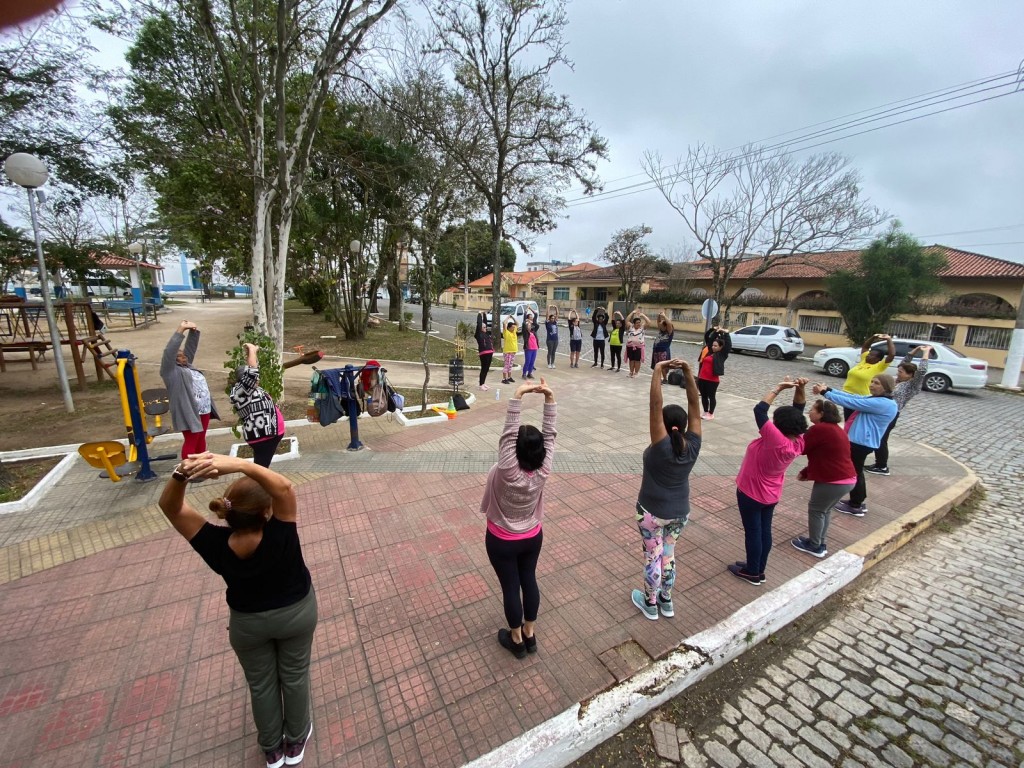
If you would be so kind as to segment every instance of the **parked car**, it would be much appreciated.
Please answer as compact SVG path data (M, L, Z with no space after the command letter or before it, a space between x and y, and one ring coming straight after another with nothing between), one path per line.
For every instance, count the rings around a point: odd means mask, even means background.
M421 296L418 294L411 294L406 301L406 303L413 304L421 304L422 302Z
M914 339L894 339L895 357L887 372L895 377L899 363L907 353L919 346L931 345L932 349L929 359L929 369L923 383L923 389L932 392L943 392L951 388L962 389L976 389L985 387L988 380L988 362L968 357L946 344ZM860 362L861 349L853 347L824 348L813 356L813 366L831 376L845 377L851 367ZM871 347L886 352L886 341L874 343Z
M747 326L730 332L733 351L765 353L771 360L783 358L791 360L804 350L804 342L795 328L760 324Z
M532 312L536 321L540 322L539 308L538 303L534 301L521 300L503 303L500 308L501 318L501 323L499 327L502 331L510 320L516 323L517 334L521 334L524 320L527 312ZM486 315L487 322L491 324L492 313L488 312Z

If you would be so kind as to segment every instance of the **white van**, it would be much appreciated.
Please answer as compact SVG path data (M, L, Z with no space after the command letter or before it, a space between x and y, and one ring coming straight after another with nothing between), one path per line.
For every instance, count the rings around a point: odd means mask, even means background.
M521 334L527 312L533 313L536 322L540 322L539 306L537 302L533 301L519 300L521 301L511 301L503 303L500 308L501 320L500 326L492 331L495 335L495 339L498 339L510 320L516 323L517 334ZM491 320L491 313L487 313L487 320Z

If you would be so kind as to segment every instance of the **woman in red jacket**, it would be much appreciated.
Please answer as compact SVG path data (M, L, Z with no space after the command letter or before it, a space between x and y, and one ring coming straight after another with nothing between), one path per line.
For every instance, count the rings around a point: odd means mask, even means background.
M697 383L701 399L703 420L713 420L717 403L716 396L721 377L725 372L725 363L731 350L731 338L727 330L714 327L705 334L705 346L700 361Z
M793 538L792 545L797 549L819 558L827 556L826 537L832 509L857 483L857 473L850 456L850 444L847 434L840 425L841 415L838 406L831 402L819 399L812 406L809 416L812 425L804 437L804 452L808 458L808 465L798 473L798 480L805 481L809 480L814 482L808 506L809 536Z

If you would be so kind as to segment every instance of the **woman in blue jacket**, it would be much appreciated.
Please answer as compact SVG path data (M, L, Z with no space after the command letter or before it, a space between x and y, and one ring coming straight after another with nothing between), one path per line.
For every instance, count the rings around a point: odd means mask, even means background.
M816 384L813 388L814 393L844 408L852 409L853 413L846 421L846 428L850 441L851 457L856 473L856 484L851 492L849 501L841 501L834 506L837 511L857 517L863 517L867 511L866 499L867 495L864 468L866 458L878 448L890 424L897 414L897 405L892 396L894 385L893 377L887 374L879 374L872 378L869 385L870 396L853 395L849 393L835 390L825 384Z

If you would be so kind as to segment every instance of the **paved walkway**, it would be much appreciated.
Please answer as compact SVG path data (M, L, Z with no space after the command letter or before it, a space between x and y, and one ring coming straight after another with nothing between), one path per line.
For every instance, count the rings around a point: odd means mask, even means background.
M647 378L636 381L598 369L569 370L563 366L549 376L560 401L555 473L548 485L544 551L539 566L542 596L537 655L518 662L497 645L494 634L503 621L498 587L482 547L483 525L476 511L487 469L493 461L510 386L498 403L488 397L450 423L404 429L383 419L361 421L368 453L346 454L347 427L296 429L303 456L278 467L299 485L303 545L320 601L320 623L314 647L315 736L305 764L348 766L461 766L623 680L818 563L783 545L773 552L765 588L738 582L723 567L743 555L733 481L745 445L755 434L750 401L772 382L720 397L719 418L705 426L705 444L693 477L693 514L680 544L676 618L651 623L640 616L627 597L642 580L640 539L632 520L646 431ZM79 465L30 512L0 516L0 595L3 672L0 678L0 753L21 766L260 765L243 677L227 643L223 584L166 525L155 504L161 484L107 483ZM830 529L832 551L846 547L965 478L961 465L919 443L895 441L901 476L871 479L871 514L862 520L839 516ZM780 544L804 530L808 487L792 481L776 514L775 535ZM198 485L190 496L200 506L223 490L225 482ZM539 421L539 399L527 407L527 420ZM669 388L665 400L683 401L682 389ZM228 438L215 438L214 448L225 450Z

